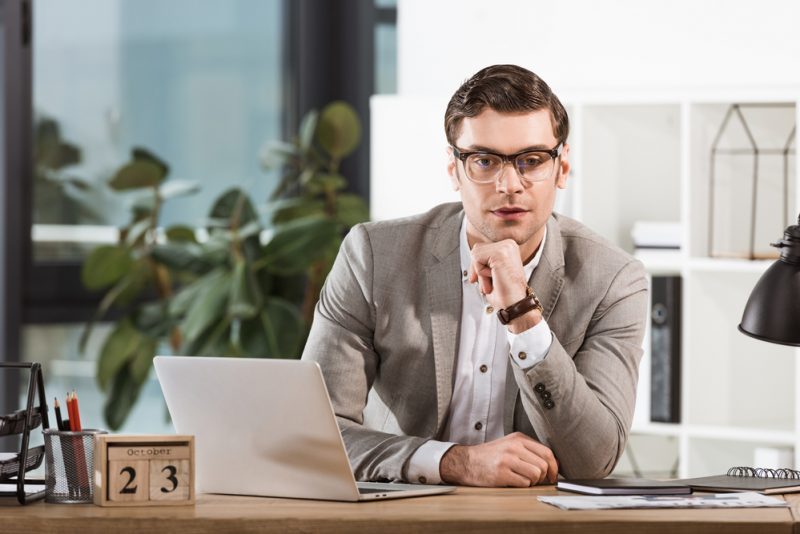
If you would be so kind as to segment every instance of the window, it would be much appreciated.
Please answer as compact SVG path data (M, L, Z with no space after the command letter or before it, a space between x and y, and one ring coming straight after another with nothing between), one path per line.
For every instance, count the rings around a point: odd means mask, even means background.
M20 20L20 5L32 8L33 43L23 49L3 49L3 10L10 3L0 0L0 57L4 60L6 80L19 81L19 97L6 108L19 110L19 117L0 117L0 164L9 145L20 158L14 176L32 177L5 202L7 224L3 231L6 270L0 295L6 307L0 331L14 334L3 339L5 352L0 359L43 362L49 395L63 397L66 390L78 389L89 424L102 425L102 397L95 387L95 355L108 329L98 326L84 354L78 354L78 340L84 323L95 310L100 297L83 289L79 272L85 254L98 243L116 240L116 226L127 221L134 198L112 192L104 185L129 157L132 146L144 146L170 165L169 180L193 180L202 186L196 195L170 200L161 217L162 226L178 222L201 225L212 200L222 190L235 185L249 189L254 199L265 201L277 179L260 168L259 153L264 142L293 135L304 112L336 99L346 99L358 109L365 127L362 148L342 167L353 191L369 197L369 97L377 86L393 92L395 7L362 2L320 2L313 0L27 0L12 3L12 21ZM143 390L141 399L122 431L159 432L169 429L158 384L152 381ZM19 384L0 378L0 388L8 406L16 405ZM7 172L0 175L7 191L18 182ZM29 98L35 113L33 120L24 113ZM382 47L381 60L375 61L375 47ZM4 131L16 133L2 145ZM24 74L33 64L33 83ZM388 31L376 42L377 27ZM29 137L37 139L33 148L24 144ZM15 39L23 31L14 24ZM0 91L17 85L4 83Z

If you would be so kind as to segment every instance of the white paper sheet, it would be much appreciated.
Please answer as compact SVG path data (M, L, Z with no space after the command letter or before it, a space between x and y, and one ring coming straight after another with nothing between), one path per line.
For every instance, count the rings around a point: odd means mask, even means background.
M754 492L743 492L739 493L726 493L684 496L545 496L537 497L540 501L565 510L590 510L613 509L648 508L726 508L749 507L783 507L790 506L784 500Z

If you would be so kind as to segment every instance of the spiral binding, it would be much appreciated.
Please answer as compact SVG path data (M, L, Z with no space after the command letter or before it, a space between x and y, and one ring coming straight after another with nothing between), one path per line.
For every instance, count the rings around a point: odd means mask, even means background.
M787 468L772 469L770 468L759 468L736 466L738 467L731 467L727 472L727 476L744 477L768 478L787 479L800 479L800 471Z

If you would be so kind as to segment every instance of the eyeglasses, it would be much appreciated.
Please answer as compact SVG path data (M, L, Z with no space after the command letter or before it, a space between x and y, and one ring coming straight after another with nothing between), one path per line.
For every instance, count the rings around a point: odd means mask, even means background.
M509 155L500 154L488 151L462 151L451 145L455 156L462 161L468 179L479 184L486 184L495 182L502 174L503 168L506 163L513 163L523 182L528 184L547 180L551 178L555 169L555 161L561 155L563 148L563 143L559 143L555 148L548 150L544 149L528 150Z

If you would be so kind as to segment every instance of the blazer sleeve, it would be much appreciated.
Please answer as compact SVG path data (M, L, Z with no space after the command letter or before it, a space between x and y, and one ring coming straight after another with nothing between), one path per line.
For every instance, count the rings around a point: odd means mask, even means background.
M373 345L376 316L373 294L373 256L368 233L362 224L352 228L344 240L333 266L321 291L309 336L301 359L316 361L321 367L354 474L357 480L378 480L399 481L404 480L406 464L413 453L428 439L390 434L371 429L363 425L363 413L369 392L380 367L380 358Z
M555 336L545 359L529 369L522 369L511 361L515 379L520 389L522 405L538 437L552 449L559 462L561 473L568 478L603 478L611 472L624 450L632 420L648 303L647 282L644 269L640 262L633 260L624 265L617 273L592 316L581 345L572 357Z

